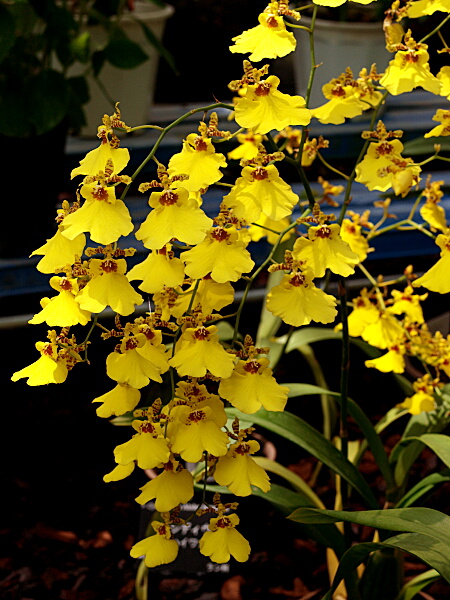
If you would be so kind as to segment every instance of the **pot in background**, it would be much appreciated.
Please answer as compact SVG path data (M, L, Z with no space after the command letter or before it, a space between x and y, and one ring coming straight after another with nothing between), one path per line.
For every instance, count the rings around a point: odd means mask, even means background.
M315 108L323 104L326 100L321 91L324 84L337 77L349 66L352 70L353 74L356 78L363 67L369 70L372 64L376 63L378 72L383 72L392 56L385 48L385 38L381 22L344 22L321 19L316 19L314 36L315 48L315 63L320 66L316 69L309 106ZM310 69L309 33L300 29L293 29L297 42L297 47L293 57L293 67L295 87L295 93L305 97L309 77ZM307 17L302 17L300 23L310 27L311 19Z

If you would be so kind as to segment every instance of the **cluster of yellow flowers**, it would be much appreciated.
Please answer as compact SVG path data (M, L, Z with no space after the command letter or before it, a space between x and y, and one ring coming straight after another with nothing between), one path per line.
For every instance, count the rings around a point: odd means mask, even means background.
M232 136L219 129L216 113L186 137L182 148L165 166L158 162L157 179L140 185L140 192L149 193L150 212L134 234L149 252L145 259L128 270L126 260L136 249L118 247L119 240L135 229L124 198L132 177L122 174L130 158L127 148L121 148L114 129L129 130L118 110L99 127L100 146L88 153L71 175L83 177L75 204L64 202L58 213L56 234L32 254L42 256L36 268L52 276L49 283L58 295L41 300L42 308L29 322L62 328L59 334L50 329L47 341L35 344L41 358L13 375L14 381L24 377L31 386L63 382L76 363L87 360L90 335L99 313L108 307L117 315L114 329L102 331L103 339L116 339L116 346L106 359L106 373L116 386L95 400L99 417L119 416L134 410L133 437L114 449L115 468L105 476L105 482L126 478L134 469L157 470L136 499L142 505L153 499L162 519L153 523L155 534L135 544L131 556L144 555L148 567L172 561L179 551L170 526L180 522L179 507L193 498L195 481L208 476L237 496L249 496L253 486L269 491L269 477L251 456L260 450L250 428L241 428L237 419L227 428L226 402L247 415L259 410L284 411L289 388L276 383L265 348L257 348L248 334L241 342L236 328L232 344L222 343L216 323L224 317L218 312L234 303L233 283L258 272L247 246L265 235L275 246L297 234L281 263L270 259L269 272L284 271L283 278L267 295L266 308L291 326L333 323L337 316L336 299L314 283L328 272L347 278L367 256L373 228L365 215L350 214L344 219L325 214L313 200L298 221L291 222L292 211L301 205L299 197L282 178L275 164L287 155L301 167L308 167L328 142L320 138L311 139L293 126L308 126L312 120L338 124L382 103L387 92L397 94L419 86L450 99L450 68L443 68L436 78L430 73L425 43L416 43L408 30L397 42L389 35L395 58L382 76L373 66L354 77L350 70L336 76L323 90L327 103L311 111L303 98L279 92L279 78L245 60L243 77L230 83L230 89L237 93L233 108L240 144L228 157L241 160L242 172L223 199L219 213L212 219L202 210L202 196L210 186L220 183L227 160L214 143ZM388 354L366 362L367 366L397 373L404 371L404 355L413 354L435 369L450 375L450 342L427 331L419 303L425 297L412 294L414 285L441 293L449 293L450 230L440 205L440 181L427 185L421 215L437 235L442 257L432 269L386 301L377 287L356 299L349 320L350 335L360 337ZM421 167L403 156L399 132L388 132L381 121L374 131L365 132L368 150L356 169L356 179L370 190L391 191L404 197L420 180ZM247 53L252 61L285 56L295 48L295 37L287 31L285 17L301 18L284 0L271 2L258 18L259 25L235 38L231 52ZM223 504L217 494L212 503L199 508L198 514L212 513L209 529L200 540L200 552L217 562L248 559L250 546L237 529L236 503ZM402 405L413 414L434 408L433 390L440 388L439 379L426 376L416 383L416 394ZM156 396L141 409L141 390L153 382L171 387L171 399L166 405ZM131 284L134 280L143 294L152 294L153 310L123 325L120 318L132 315L145 299ZM411 2L408 16L417 17L431 9L450 11L432 0ZM449 110L440 110L435 117L441 124L427 135L450 135ZM75 326L93 324L86 340L80 344L69 330ZM331 202L341 190L322 181L324 197ZM198 477L185 465L204 461L204 469ZM115 196L118 183L127 186L121 199ZM96 246L86 247L86 235ZM316 2L335 6L343 2ZM275 144L270 153L264 143Z

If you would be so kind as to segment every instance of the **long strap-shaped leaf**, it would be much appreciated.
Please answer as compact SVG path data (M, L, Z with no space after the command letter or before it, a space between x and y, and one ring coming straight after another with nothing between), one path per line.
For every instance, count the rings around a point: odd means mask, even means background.
M395 487L395 483L386 452L379 436L376 432L370 421L358 404L349 398L348 401L348 411L351 417L355 420L368 443L380 470L389 488ZM289 384L282 383L291 389L289 395L291 397L306 395L325 394L335 397L339 404L341 399L339 392L333 392L317 386L309 384Z
M427 536L445 544L449 554L450 542L450 517L436 510L422 507L405 508L382 510L354 511L342 511L324 510L312 508L298 508L288 518L297 522L312 524L326 524L344 521L355 523L385 530L415 533Z
M397 548L416 556L435 569L450 583L450 562L448 552L448 544L439 541L426 535L414 533L406 533L392 537L381 543L366 543L358 544L350 548L342 557L331 588L323 598L323 600L331 600L334 592L337 588L340 582L360 564L361 564L370 553L385 548Z
M401 452L402 452L403 446L415 441L421 442L430 448L444 463L448 467L450 467L450 437L444 434L434 433L429 433L418 436L412 436L404 438L396 445L391 454L390 461L393 463L397 461Z
M287 439L301 447L347 481L365 500L370 508L378 508L378 503L370 488L356 467L343 456L341 452L313 427L299 417L287 412L269 412L262 408L252 415L252 421L256 424L265 428ZM235 409L227 412L233 414L239 418L248 418L248 416Z

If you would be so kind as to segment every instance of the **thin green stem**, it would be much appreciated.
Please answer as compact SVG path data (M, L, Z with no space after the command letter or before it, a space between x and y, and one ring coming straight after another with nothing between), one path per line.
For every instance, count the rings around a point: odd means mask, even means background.
M440 31L445 24L450 19L450 15L448 15L448 16L444 18L442 22L434 29L421 39L419 43L422 43L428 39L432 36Z
M323 157L320 152L319 153L318 151L317 156L321 162L325 167L338 175L345 180L349 180L349 177L328 163Z
M378 283L372 276L362 263L356 265L364 274L368 280L372 285L375 291L380 308L384 311L386 307L383 296L379 287Z
M132 182L135 179L149 161L153 159L159 146L166 135L175 127L194 114L201 112L206 113L217 108L225 108L231 111L235 108L231 105L223 103L217 103L195 109L194 109L184 114L164 128L161 132L153 147L147 156L131 177ZM125 188L120 198L122 200L124 199L131 184L130 182Z
M338 285L339 292L341 321L342 323L342 346L341 367L340 390L341 401L340 406L340 424L339 433L341 441L341 451L345 458L348 458L348 387L350 360L349 357L349 336L347 306L347 293L345 279L341 278ZM342 485L342 499L344 511L348 498L346 493L347 485Z

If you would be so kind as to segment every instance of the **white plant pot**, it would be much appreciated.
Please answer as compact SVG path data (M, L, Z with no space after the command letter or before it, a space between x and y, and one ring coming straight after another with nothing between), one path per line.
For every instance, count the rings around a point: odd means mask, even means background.
M140 45L149 58L144 63L133 69L121 69L107 63L102 68L99 78L110 96L115 102L119 101L123 120L130 126L142 125L149 121L151 108L154 99L155 87L159 57L158 51L149 43L141 26L136 22L136 18L145 23L158 39L162 39L167 19L173 14L174 9L170 4L162 8L148 2L136 2L133 16L126 14L122 16L120 20L121 28L130 39ZM88 82L91 99L84 107L87 124L80 132L81 137L95 137L102 118L104 114L112 114L111 106L101 89L93 77L89 75ZM105 30L99 26L90 27L92 44L100 48L105 44Z
M369 70L372 64L376 62L378 72L383 72L392 56L385 48L385 38L381 22L373 23L360 23L332 21L321 19L317 19L315 23L314 42L316 65L321 65L316 69L309 106L313 108L323 105L326 100L321 91L324 84L337 77L345 71L346 67L350 67L355 77L359 74L360 70L365 67ZM293 68L296 93L305 97L311 67L308 32L298 29L293 29L297 42L297 48L293 55ZM310 26L311 20L307 17L302 17L300 24Z

